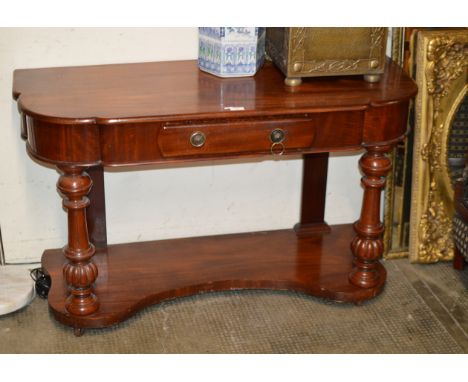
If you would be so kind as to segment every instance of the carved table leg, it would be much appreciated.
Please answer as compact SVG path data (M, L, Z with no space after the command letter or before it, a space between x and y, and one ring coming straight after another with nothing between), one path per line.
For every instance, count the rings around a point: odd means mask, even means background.
M382 235L384 231L384 226L380 219L380 200L381 192L385 185L385 176L391 168L391 160L384 154L389 152L392 146L389 145L385 146L372 146L366 147L367 152L362 156L359 163L364 175L361 181L364 187L364 192L363 203L359 220L354 224L354 228L357 234L351 245L352 252L354 256L354 267L349 276L350 282L357 286L365 288L370 288L374 287L378 284L380 276L377 268L378 261L383 252L383 246Z
M68 312L74 315L84 316L94 313L99 307L98 299L93 292L93 286L98 274L98 270L95 264L91 260L95 252L95 248L89 241L86 220L86 207L90 204L89 200L86 196L89 192L92 186L92 181L86 172L84 167L64 166L58 166L59 170L63 173L60 177L56 187L63 198L63 205L68 213L68 243L63 249L64 255L68 260L63 269L64 277L67 283L69 290L69 295L66 300L65 305Z

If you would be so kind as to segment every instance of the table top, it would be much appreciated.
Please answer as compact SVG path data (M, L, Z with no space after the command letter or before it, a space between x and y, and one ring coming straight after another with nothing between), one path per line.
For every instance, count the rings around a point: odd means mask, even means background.
M37 119L57 123L91 123L106 124L142 121L180 119L181 114L187 118L222 118L276 115L281 114L326 111L347 108L367 108L409 99L417 92L416 84L394 63L388 58L385 71L379 83L367 83L361 76L317 78L304 79L303 84L293 88L283 85L284 76L268 61L254 77L222 79L198 70L196 60L184 61L160 62L14 70L13 95L18 101L20 111Z

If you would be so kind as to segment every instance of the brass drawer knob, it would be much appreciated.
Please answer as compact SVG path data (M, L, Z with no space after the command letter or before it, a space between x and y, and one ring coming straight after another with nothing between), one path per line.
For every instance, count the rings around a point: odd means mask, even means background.
M283 142L285 138L285 131L281 129L274 129L270 134L270 139L272 143L270 150L272 155L281 155L284 153L285 147L283 143Z
M281 143L283 142L285 138L285 134L284 130L280 129L276 129L272 131L270 135L270 140L274 143Z
M195 147L201 147L205 144L206 140L205 134L199 131L197 131L192 134L190 138L190 143Z

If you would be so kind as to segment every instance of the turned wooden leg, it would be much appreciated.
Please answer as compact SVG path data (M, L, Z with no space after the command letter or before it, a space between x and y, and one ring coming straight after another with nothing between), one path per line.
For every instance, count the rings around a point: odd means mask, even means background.
M57 188L63 199L63 205L68 213L68 244L63 248L63 252L68 261L64 266L63 271L64 277L68 286L69 294L65 303L66 308L69 313L82 316L94 313L99 307L98 299L93 292L93 286L98 274L98 270L95 264L91 260L95 252L95 248L89 241L86 219L86 207L90 204L89 200L86 196L89 192L92 186L92 181L86 172L84 167L68 166L57 166L62 173L57 184Z
M365 288L371 288L376 286L379 281L380 275L377 269L378 261L383 252L383 244L382 235L384 231L384 226L380 219L380 202L381 192L385 185L385 176L391 168L391 160L384 154L389 152L392 146L389 145L385 146L372 146L366 147L367 152L361 157L359 164L364 174L361 182L364 187L364 195L360 218L354 225L356 235L351 245L352 252L354 256L354 267L349 276L350 282L357 286Z

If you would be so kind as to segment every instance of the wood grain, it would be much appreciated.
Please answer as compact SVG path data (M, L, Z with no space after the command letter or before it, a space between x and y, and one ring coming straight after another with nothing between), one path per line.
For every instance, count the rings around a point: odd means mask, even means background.
M90 202L87 196L92 186L92 180L82 167L71 167L61 166L57 169L62 173L57 183L57 188L63 199L63 207L67 210L68 220L68 242L62 251L64 257L68 260L63 266L63 275L67 283L67 296L64 301L65 308L71 315L84 316L94 313L99 307L99 302L95 294L93 285L98 275L98 269L92 260L96 249L89 241L86 219L86 209Z
M188 119L245 117L257 115L261 116L333 110L359 106L374 106L407 100L415 94L416 86L391 59L387 61L385 72L378 83L368 83L358 76L306 79L299 87L291 89L283 84L283 75L268 61L254 77L223 79L198 70L197 61L158 62L91 66L14 70L13 94L22 112L39 119L57 123L83 123L112 124L138 120L179 120L182 114ZM228 111L226 107L244 108L244 110Z
M123 320L145 306L165 300L202 292L238 289L289 289L335 300L359 303L380 293L385 283L386 271L379 261L382 251L381 235L384 228L380 221L380 195L390 163L384 155L393 144L404 137L409 99L417 92L416 84L388 59L381 81L369 84L360 77L310 78L295 88L284 86L282 74L269 62L254 77L222 79L198 70L196 61L188 61L16 70L14 74L13 93L22 116L21 136L25 139L28 153L38 160L54 164L63 171L58 184L69 214L69 243L63 250L47 250L43 256L43 265L53 278L48 304L58 320L75 328L75 334L82 334L82 328L109 326ZM271 150L271 132L276 129L284 130L284 154L303 154L305 163L300 221L295 230L289 230L128 244L106 245L106 235L103 166L134 166L244 157L279 158ZM362 181L365 191L360 220L353 226L329 227L324 221L328 152L362 149L368 150L359 163L365 175ZM199 147L192 146L189 137L199 130L207 140ZM96 187L90 191L91 181L84 171L88 166ZM97 246L96 255L87 235ZM95 206L88 206L87 192Z
M97 248L105 248L107 245L107 237L106 214L105 197L104 170L102 166L95 166L87 169L87 172L92 181L92 187L88 195L90 203L86 210L87 225L90 242Z
M62 274L62 257L59 250L45 251L41 262L52 278L52 288L49 294L49 302L52 312L59 321L68 325L85 328L109 326L129 317L142 308L162 301L204 292L246 289L298 290L308 294L344 302L354 302L370 299L381 292L385 281L385 270L379 263L380 283L372 288L365 289L350 284L347 276L352 268L352 256L349 245L354 233L351 225L332 226L331 233L298 238L293 230L286 230L240 234L111 245L106 250L98 250L93 259L99 269L99 275L95 284L95 292L99 296L100 308L96 313L85 317L72 316L65 311L64 302L66 290Z
M358 77L339 77L310 79L293 89L283 84L281 73L269 62L253 77L230 79L221 79L198 70L195 61L172 62L17 70L14 74L13 92L24 120L23 135L26 139L28 150L36 159L58 165L79 164L83 166L110 166L164 163L246 156L271 155L269 135L273 129L282 127L288 132L283 154L312 153L349 150L358 150L362 144L399 140L406 132L406 112L408 99L417 92L413 81L402 73L401 69L389 60L381 82L370 84ZM189 137L197 129L207 136L206 145L197 149L190 145Z
M393 146L387 145L381 146L372 146L366 147L367 152L362 156L359 162L360 167L364 175L361 179L364 190L363 201L359 220L354 225L356 235L351 244L351 248L354 256L354 262L355 266L349 276L350 282L355 285L365 288L372 288L379 284L381 276L379 269L378 262L382 255L384 250L382 236L384 232L384 226L380 219L380 204L381 193L385 185L386 181L385 177L391 168L391 161L387 155Z
M300 221L294 226L297 236L304 236L320 232L329 232L330 228L324 220L327 184L328 166L329 153L320 153L318 154L308 154L303 156L303 168L302 191Z

